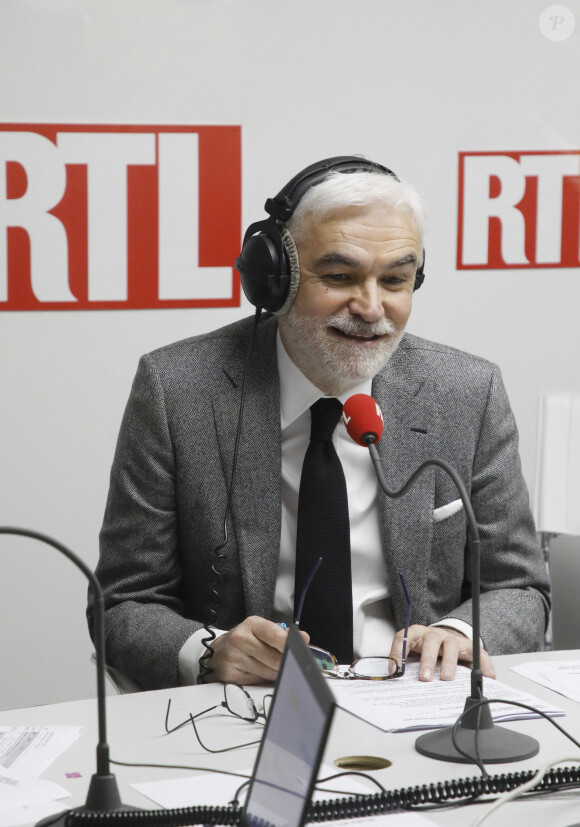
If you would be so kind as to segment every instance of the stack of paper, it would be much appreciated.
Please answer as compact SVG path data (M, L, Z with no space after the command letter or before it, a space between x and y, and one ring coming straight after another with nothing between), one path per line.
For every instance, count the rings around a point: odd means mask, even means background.
M572 700L580 702L580 661L542 661L530 662L511 667L512 671L516 672Z
M51 765L55 758L67 749L79 736L82 728L70 726L0 726L0 827L14 827L21 824L34 823L43 818L62 811L66 807L59 801L69 796L68 791L55 783L39 779L40 775Z
M463 711L466 698L471 694L471 669L458 665L456 679L452 681L440 681L438 669L433 682L423 682L418 679L419 663L412 663L407 665L404 677L386 681L344 680L329 679L328 683L333 692L340 707L386 731L417 730L451 726ZM526 693L521 692L495 680L484 678L484 695L488 700L499 699L525 703L551 716L564 716L565 711ZM503 721L537 717L534 713L520 707L494 703L489 706L494 720Z

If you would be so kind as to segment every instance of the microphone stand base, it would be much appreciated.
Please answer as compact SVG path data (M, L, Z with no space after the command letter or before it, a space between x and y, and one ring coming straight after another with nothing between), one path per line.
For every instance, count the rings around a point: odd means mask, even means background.
M537 740L529 736L500 727L476 730L459 726L455 738L457 744L469 757L462 755L453 744L453 726L423 734L415 741L415 748L421 754L437 760L461 763L507 763L529 759L538 753L540 746Z
M135 811L140 808L122 804L114 775L96 773L92 777L85 805L71 810L67 810L57 816L48 816L37 823L36 827L64 827L68 817L77 813L109 813L131 811Z
M97 811L83 806L64 811L58 815L47 816L37 823L34 827L65 827L68 818L78 813L80 814L91 813L95 814L100 813L105 813L109 814L118 812L135 811L139 810L139 808L126 805L121 805L115 809L99 810Z
M475 694L467 698L459 727L448 727L426 733L418 738L415 743L416 750L421 754L434 759L460 763L507 763L524 760L535 756L539 751L539 742L532 737L500 727L495 726L491 714L489 704L484 697ZM455 742L466 755L459 751L452 741L455 728Z

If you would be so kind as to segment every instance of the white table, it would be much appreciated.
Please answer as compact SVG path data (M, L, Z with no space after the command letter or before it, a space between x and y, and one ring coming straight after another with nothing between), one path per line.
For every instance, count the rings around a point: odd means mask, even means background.
M223 689L219 684L107 697L108 737L112 759L129 762L173 763L242 771L253 764L257 749L253 747L218 755L211 755L202 750L188 727L168 736L163 729L168 697L173 699L172 720L176 720L185 711L197 712L223 699ZM417 753L413 746L418 733L384 733L341 710L337 710L323 761L327 766L343 756L368 755L386 758L393 763L391 767L371 773L389 790L451 779L480 775L476 766L434 761ZM97 740L96 701L87 700L0 712L0 724L53 724L84 725L82 737L56 760L44 777L60 784L72 793L65 806L73 807L85 803L89 779L95 770L95 748ZM512 826L515 818L529 827L566 827L580 821L580 791L508 804L487 822L492 827ZM510 671L509 667L516 663L545 658L556 660L579 659L580 652L556 652L495 657L498 679L566 709L568 715L557 720L580 740L580 705L550 691ZM580 766L580 751L544 719L506 723L506 727L530 734L541 742L540 754L528 761L487 766L490 774L536 769L553 759L577 754ZM156 805L131 787L132 783L184 776L186 771L113 766L123 803L154 810ZM200 723L214 746L226 746L250 740L256 725L235 721L225 711ZM435 824L468 826L482 810L479 806L425 814ZM81 778L67 780L66 773L81 772ZM250 690L259 698L267 690L262 688Z

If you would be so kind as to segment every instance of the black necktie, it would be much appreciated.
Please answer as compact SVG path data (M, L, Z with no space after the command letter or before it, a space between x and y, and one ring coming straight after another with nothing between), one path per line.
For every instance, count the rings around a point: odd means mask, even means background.
M332 441L332 435L342 413L342 405L337 399L323 398L311 406L311 437L302 468L299 496L297 532L295 590L295 611L298 606L304 584L318 559L322 557L323 561L308 590L303 607L300 626L310 634L311 644L326 649L336 656L339 662L350 664L353 658L352 595L350 548L350 530L346 484L342 467Z

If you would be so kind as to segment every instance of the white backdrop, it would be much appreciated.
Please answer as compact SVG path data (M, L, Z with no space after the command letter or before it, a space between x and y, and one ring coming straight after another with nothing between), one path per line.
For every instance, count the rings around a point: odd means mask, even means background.
M554 40L542 33L538 22L547 0L489 0L485 4L460 0L295 0L287 4L269 0L12 0L0 0L0 117L1 123L240 125L242 150L242 226L264 217L263 203L303 166L330 155L359 153L387 165L417 186L430 206L425 285L416 296L409 330L490 358L501 365L520 430L523 467L530 488L534 485L538 394L545 389L580 389L579 351L580 270L576 267L457 270L458 158L460 152L580 151L577 80L580 75L580 0L567 0L566 9L576 17L576 30L566 39ZM93 568L116 435L139 355L157 346L228 323L250 312L245 304L231 309L0 311L0 524L30 527L52 535L79 553ZM21 539L0 538L0 708L94 696L94 675L89 660L92 647L85 628L85 579L54 551Z

